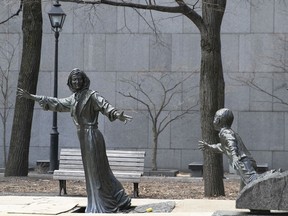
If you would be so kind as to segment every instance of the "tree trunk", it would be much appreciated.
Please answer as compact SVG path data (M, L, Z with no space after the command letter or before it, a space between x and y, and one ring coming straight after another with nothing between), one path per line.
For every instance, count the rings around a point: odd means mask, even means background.
M156 123L154 126L153 124L153 130L152 128L153 134L153 139L152 154L152 170L155 171L158 169L157 164L157 157L158 141L158 132L156 128L157 128L157 127Z
M35 93L37 88L37 84L39 71L41 51L42 33L42 19L41 0L23 0L23 20L22 24L23 38L23 44L21 66L18 81L18 87L27 90L28 92ZM7 164L5 171L5 176L28 176L29 146L34 104L33 100L29 100L16 98L15 109L10 143L10 147Z
M7 161L7 150L6 145L7 129L7 119L5 119L5 123L3 125L3 151L4 163L4 167L6 167Z
M222 65L221 54L221 45L220 34L221 24L225 8L226 1L222 0L208 0L203 2L203 20L206 27L206 33L201 32L201 56L200 95L201 122L202 138L209 143L219 143L218 135L213 126L214 115L218 109L224 107L224 82ZM211 197L212 196L218 196L225 195L223 180L223 158L221 154L217 154L206 151L204 153L204 168L203 166L204 190L205 196Z

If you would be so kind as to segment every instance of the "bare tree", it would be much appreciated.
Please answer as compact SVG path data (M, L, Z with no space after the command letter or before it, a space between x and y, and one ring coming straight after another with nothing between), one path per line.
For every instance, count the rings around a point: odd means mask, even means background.
M176 101L176 97L188 91L188 89L183 89L183 83L189 79L192 75L192 74L176 82L171 76L171 74L161 72L159 76L148 74L142 76L142 78L136 81L132 79L124 79L120 81L124 82L133 87L135 91L127 93L119 92L122 96L129 98L136 101L144 106L144 110L147 110L150 119L152 123L153 144L152 147L152 170L158 170L157 162L157 158L158 140L160 134L174 121L179 119L183 116L187 114L191 114L194 108L198 105L198 101L195 100L189 108L182 109L183 102L177 105L174 109L183 110L179 113L174 115L171 115L173 111L167 107ZM190 91L192 88L189 88Z
M7 142L7 123L9 115L10 112L13 105L10 100L11 95L12 93L12 89L10 77L11 68L13 61L15 57L15 53L18 47L19 41L15 44L12 43L7 40L2 40L4 41L0 41L0 63L1 61L0 68L0 94L1 98L0 102L1 106L0 115L3 127L3 134L2 138L3 148L3 157L4 167L6 167L7 157L7 148L6 150Z

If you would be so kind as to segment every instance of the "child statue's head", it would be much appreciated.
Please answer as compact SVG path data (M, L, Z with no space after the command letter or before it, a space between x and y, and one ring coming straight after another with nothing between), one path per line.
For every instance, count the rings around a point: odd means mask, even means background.
M231 128L232 122L233 124L234 116L232 112L232 111L226 108L221 108L223 109L220 109L216 112L213 123L214 125L215 130L219 131L223 128Z

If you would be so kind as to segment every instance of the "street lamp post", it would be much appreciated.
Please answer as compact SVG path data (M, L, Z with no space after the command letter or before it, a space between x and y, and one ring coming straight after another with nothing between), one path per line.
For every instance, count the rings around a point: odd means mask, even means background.
M58 43L59 35L64 23L66 15L62 9L61 6L57 0L56 2L48 13L51 25L54 32L55 38L55 51L54 72L54 92L53 97L57 97L58 95ZM54 170L58 168L58 145L59 135L57 127L57 112L53 112L53 115L52 130L50 134L50 163L49 172L53 174Z

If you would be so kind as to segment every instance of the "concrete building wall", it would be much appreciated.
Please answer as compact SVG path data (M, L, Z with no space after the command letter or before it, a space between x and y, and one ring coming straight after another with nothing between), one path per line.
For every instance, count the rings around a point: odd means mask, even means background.
M141 149L147 152L145 167L151 167L152 126L146 111L141 104L120 95L119 91L125 93L134 91L120 80L131 78L135 80L143 79L143 74L169 72L175 82L192 73L192 76L181 87L184 91L174 99L163 114L173 111L172 116L186 109L197 102L199 89L200 47L200 35L193 23L185 17L162 13L152 12L160 33L158 38L139 15L133 10L100 5L95 8L62 3L62 8L67 14L63 30L60 34L59 47L59 98L71 95L66 84L68 73L75 67L83 69L91 79L91 88L98 91L118 108L133 116L133 121L125 125L121 122L112 122L101 116L99 120L99 127L106 139L107 148L116 149ZM287 105L279 102L276 98L245 85L241 80L253 80L267 92L287 101L287 75L281 68L272 66L286 60L285 41L288 31L288 5L283 0L228 0L222 27L222 56L226 87L226 106L232 110L235 116L233 127L240 135L258 163L268 163L269 168L288 168L287 156L288 148ZM193 112L168 126L159 138L158 167L187 170L189 162L202 160L202 154L196 145L201 138L199 107L196 106ZM43 37L41 63L37 95L53 95L54 46L54 36L51 30L47 13L51 7L50 1L43 3ZM30 148L30 164L34 167L37 160L49 159L50 134L52 122L52 113L40 110L39 105L35 105ZM10 102L14 103L17 80L21 57L21 17L16 17L4 25L0 25L0 41L8 40L13 44L19 43L16 56L11 67L11 84L13 92ZM76 131L69 113L58 113L58 129L60 134L59 147L79 147ZM17 5L10 4L8 14L7 5L1 1L0 18L8 17L9 13L17 9ZM149 12L141 11L142 16L151 21ZM13 109L7 122L11 129ZM3 165L3 154L0 153L0 165ZM227 160L224 156L225 170L228 170ZM4 142L0 141L0 148L2 152ZM161 95L155 91L154 98ZM2 137L2 125L0 125L0 132ZM7 135L9 143L10 129Z

